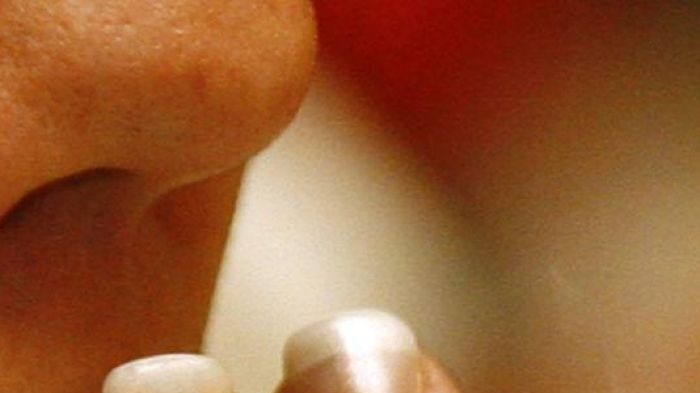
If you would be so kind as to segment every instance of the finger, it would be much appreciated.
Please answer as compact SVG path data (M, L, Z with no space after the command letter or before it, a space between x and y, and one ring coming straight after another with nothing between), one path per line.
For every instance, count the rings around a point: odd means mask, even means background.
M285 379L277 393L421 393L421 358L414 334L406 324L392 315L380 311L365 310L341 314L331 319L311 325L293 336L286 345L284 356Z
M106 378L103 388L103 393L231 393L232 389L230 379L222 367L214 360L206 356L190 354L171 354L145 358L128 363L114 369Z
M462 389L458 385L456 378L452 376L438 360L428 355L423 355L421 360L423 375L422 383L423 389L423 393L461 393Z

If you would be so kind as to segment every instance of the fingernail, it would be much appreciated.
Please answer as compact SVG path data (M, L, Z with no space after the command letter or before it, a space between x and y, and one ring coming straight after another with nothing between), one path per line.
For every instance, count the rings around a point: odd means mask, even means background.
M232 389L230 381L226 372L216 361L206 356L191 354L171 354L146 358L127 363L112 370L106 378L103 387L103 393L231 393Z
M281 390L285 393L299 392L368 393L410 393L417 392L420 385L420 373L419 352L415 337L411 329L400 319L385 312L373 310L362 310L340 314L333 318L308 326L292 336L287 342L284 352L284 364L285 382Z

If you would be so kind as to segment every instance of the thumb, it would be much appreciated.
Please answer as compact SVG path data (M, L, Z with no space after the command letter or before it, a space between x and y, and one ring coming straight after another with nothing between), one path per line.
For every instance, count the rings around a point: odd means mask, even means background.
M406 324L394 316L380 311L365 310L341 314L333 318L309 326L290 338L284 350L284 369L285 379L276 393L457 393L457 390L441 390L445 379L441 370L434 362L428 363L420 353L414 334Z

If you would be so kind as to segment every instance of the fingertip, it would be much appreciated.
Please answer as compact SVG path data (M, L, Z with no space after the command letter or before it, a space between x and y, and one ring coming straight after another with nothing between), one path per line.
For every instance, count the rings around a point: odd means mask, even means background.
M435 358L427 354L423 354L421 358L421 365L423 376L423 393L464 393L464 391L459 385L457 378L440 362Z
M418 350L415 335L407 324L397 317L387 312L370 309L340 313L333 317L308 326L295 333L286 343L284 351L285 375L292 376L301 373L319 363L338 356L349 357L371 356L377 353L401 353L411 356L416 354Z
M398 318L385 312L374 310L360 310L352 312L338 314L334 317L309 326L292 336L285 348L285 379L277 393L418 393L420 385L419 354L414 333L405 323Z
M112 370L106 378L103 387L103 393L232 393L231 383L227 374L221 366L213 359L202 355L190 354L169 354L140 359L127 363Z

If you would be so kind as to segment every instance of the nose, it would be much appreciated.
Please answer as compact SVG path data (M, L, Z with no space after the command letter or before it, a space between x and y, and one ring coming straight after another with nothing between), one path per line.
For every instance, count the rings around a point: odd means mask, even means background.
M149 2L114 0L96 3L85 1L32 2L10 1L0 5L0 156L4 165L0 170L0 214L4 214L26 194L46 184L84 171L107 168L125 171L141 177L158 190L210 176L241 164L268 143L293 116L304 93L313 61L315 37L310 6L304 1L235 2L210 0L205 1Z

